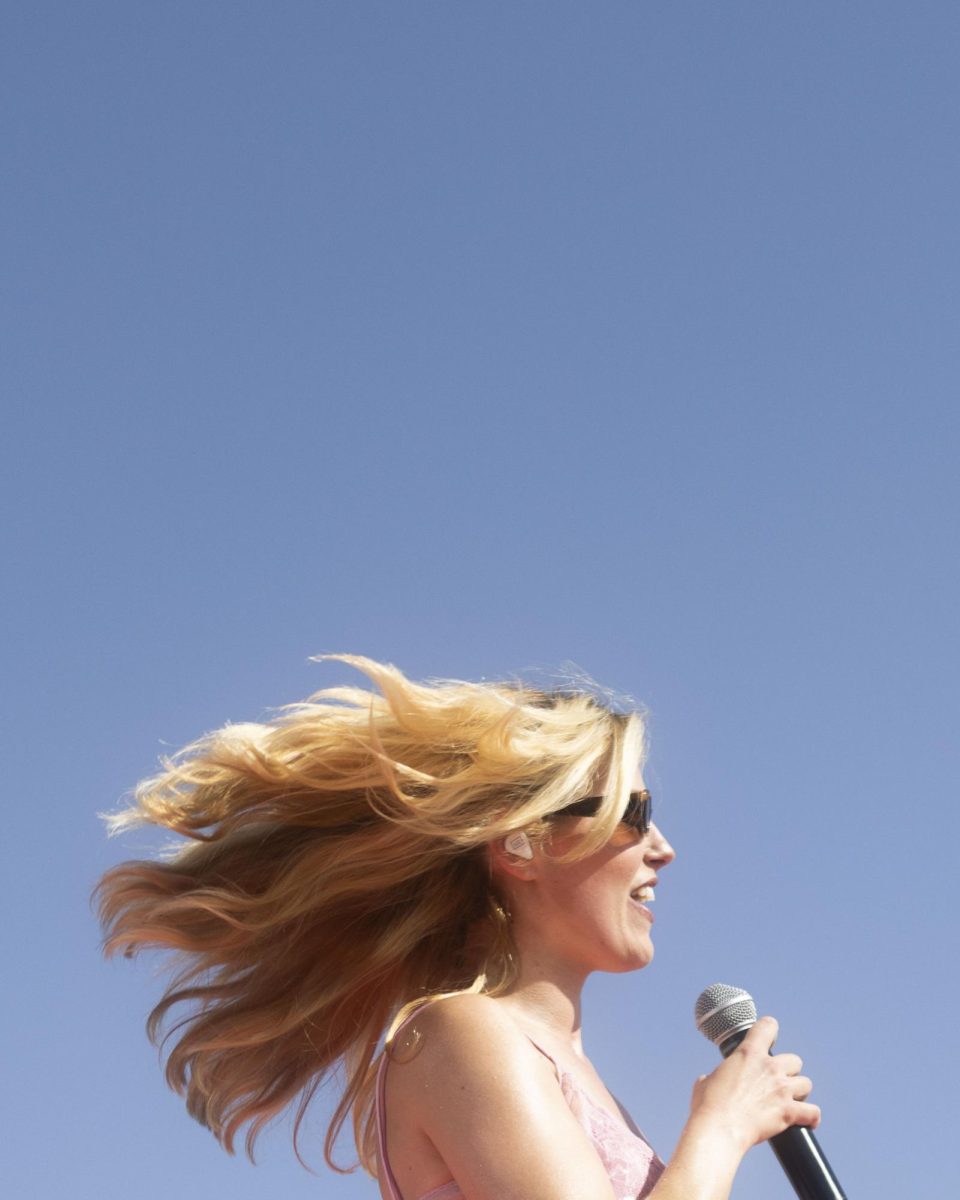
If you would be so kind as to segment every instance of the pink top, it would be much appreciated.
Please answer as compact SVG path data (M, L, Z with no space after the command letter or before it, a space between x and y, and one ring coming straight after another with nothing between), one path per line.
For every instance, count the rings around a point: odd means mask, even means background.
M592 1142L608 1174L617 1200L641 1200L653 1189L664 1169L664 1165L641 1133L632 1131L589 1095L570 1073L565 1072L544 1049L531 1039L532 1044L554 1065L562 1093L573 1114ZM390 1200L402 1200L387 1155L385 1121L385 1081L388 1056L384 1052L378 1069L376 1099L376 1115L380 1163ZM463 1193L454 1179L424 1195L418 1200L463 1200Z

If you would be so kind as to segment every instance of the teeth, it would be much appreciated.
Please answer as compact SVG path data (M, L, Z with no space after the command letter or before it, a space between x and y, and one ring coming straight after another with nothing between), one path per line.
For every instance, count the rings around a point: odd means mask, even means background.
M655 901L654 888L647 886L635 890L631 895L638 900L647 903Z

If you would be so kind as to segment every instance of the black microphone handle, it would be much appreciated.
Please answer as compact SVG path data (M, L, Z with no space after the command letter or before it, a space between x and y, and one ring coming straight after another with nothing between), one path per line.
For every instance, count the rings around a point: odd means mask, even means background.
M806 1126L792 1126L769 1139L769 1144L800 1200L848 1200L813 1134ZM739 1045L748 1032L747 1028L737 1031L721 1044L720 1049L724 1058L728 1057Z
M803 1126L792 1126L769 1139L769 1143L800 1200L846 1200L844 1192L810 1129Z

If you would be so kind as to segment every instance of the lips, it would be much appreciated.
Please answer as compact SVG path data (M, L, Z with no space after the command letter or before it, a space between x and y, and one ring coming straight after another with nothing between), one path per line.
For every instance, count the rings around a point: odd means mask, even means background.
M633 906L641 912L652 924L655 919L653 913L647 906L655 900L654 888L655 883L644 884L633 889L630 894L630 900Z

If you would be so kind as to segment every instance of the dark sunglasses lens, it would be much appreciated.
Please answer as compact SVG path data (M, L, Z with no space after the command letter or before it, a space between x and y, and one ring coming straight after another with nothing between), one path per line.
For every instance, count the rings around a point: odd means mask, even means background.
M645 791L637 793L632 793L626 816L626 821L642 834L646 834L649 830L652 819L652 799L649 792Z
M627 808L622 819L624 823L637 830L642 836L648 832L652 821L652 801L649 791L631 792ZM603 797L591 797L576 802L558 811L557 816L595 816L603 802Z

